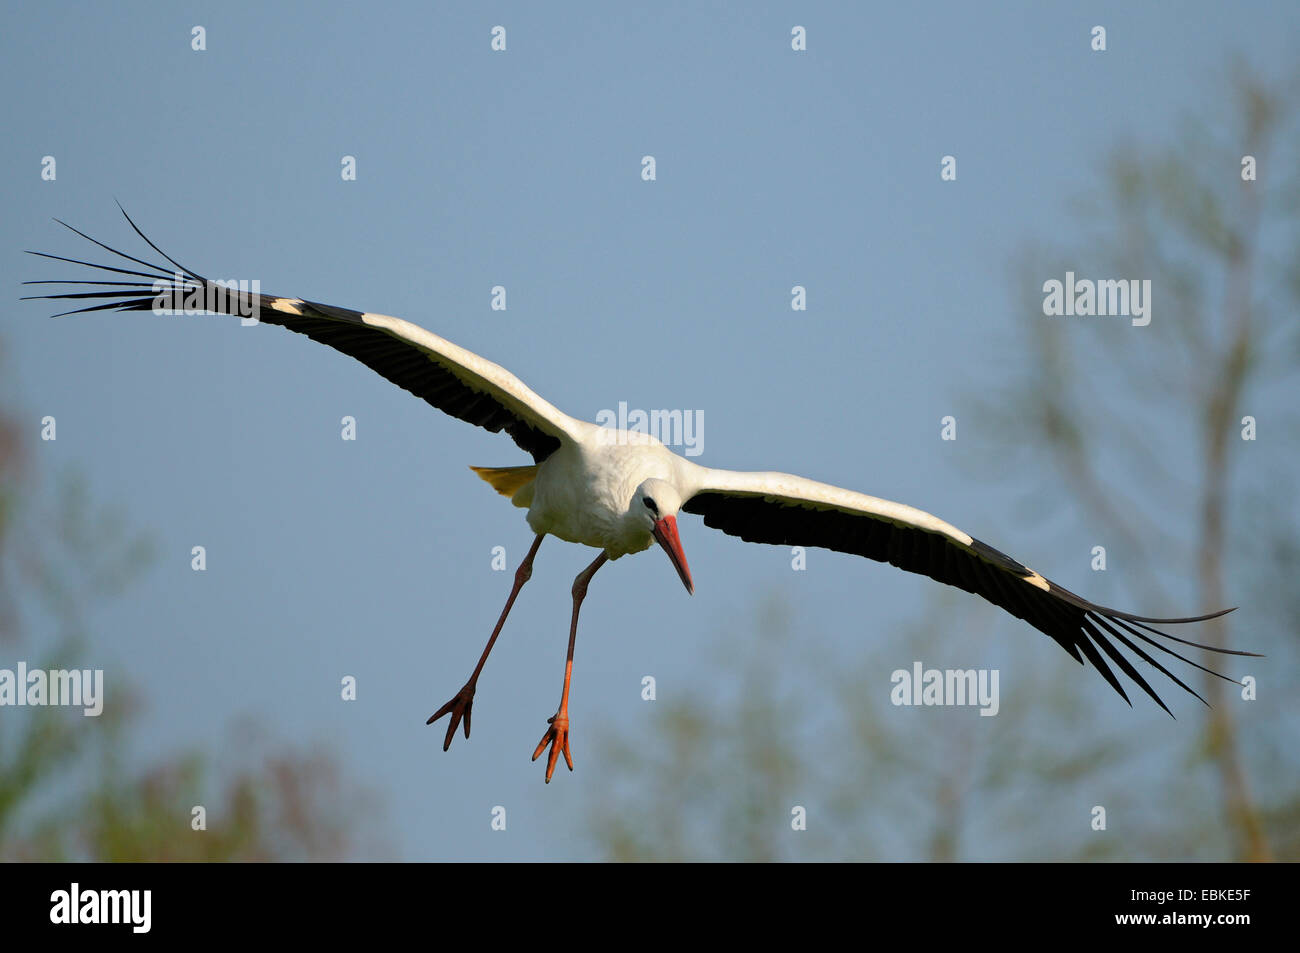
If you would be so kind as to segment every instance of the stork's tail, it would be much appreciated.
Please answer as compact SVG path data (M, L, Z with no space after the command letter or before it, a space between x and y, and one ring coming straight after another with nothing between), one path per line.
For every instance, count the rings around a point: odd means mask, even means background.
M498 468L478 467L474 466L470 467L478 476L487 482L500 494L511 498L515 505L528 506L530 501L518 496L520 492L530 487L538 471L537 465Z

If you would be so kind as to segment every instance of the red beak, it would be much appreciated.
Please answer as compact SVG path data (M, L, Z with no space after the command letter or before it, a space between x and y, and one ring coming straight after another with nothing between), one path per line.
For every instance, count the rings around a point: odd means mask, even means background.
M655 522L652 534L668 555L684 585L689 593L693 594L693 584L688 564L679 539L675 517L670 515Z

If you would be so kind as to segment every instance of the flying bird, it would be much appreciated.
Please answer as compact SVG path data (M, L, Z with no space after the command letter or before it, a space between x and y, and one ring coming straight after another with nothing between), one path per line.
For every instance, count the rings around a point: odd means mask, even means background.
M1048 635L1081 664L1091 663L1128 704L1132 704L1111 663L1172 716L1170 709L1120 646L1204 702L1202 697L1151 653L1161 653L1228 681L1233 680L1188 658L1170 644L1241 656L1254 654L1190 642L1155 627L1216 619L1232 609L1181 618L1155 618L1124 612L1088 601L960 529L920 509L785 473L728 471L696 465L648 434L599 426L563 414L507 370L419 326L401 319L289 297L227 289L180 265L151 242L122 209L132 229L170 268L128 255L59 222L96 246L139 268L125 268L38 252L32 254L121 276L127 280L36 281L23 284L91 286L82 290L26 296L80 305L57 316L98 311L168 312L199 299L205 311L246 316L253 312L261 323L278 325L347 354L444 413L495 432L504 431L534 461L528 465L471 469L525 514L534 537L483 652L465 685L427 720L428 725L450 715L443 746L446 751L461 723L468 739L478 679L546 536L597 549L597 555L573 581L571 621L560 702L531 758L548 751L545 779L550 782L560 753L571 771L569 699L579 612L592 578L607 562L660 546L689 594L695 588L677 525L681 512L702 516L704 524L749 542L823 548L870 558L976 594Z

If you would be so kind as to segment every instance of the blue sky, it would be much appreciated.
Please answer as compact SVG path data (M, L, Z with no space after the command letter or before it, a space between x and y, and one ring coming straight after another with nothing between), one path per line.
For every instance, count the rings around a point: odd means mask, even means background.
M1293 61L1300 9L1290 3L1151 5L1006 5L659 4L616 11L603 4L128 5L48 4L11 10L0 47L5 88L0 275L16 299L18 281L69 273L21 254L28 247L79 258L93 253L51 216L139 254L114 198L166 252L204 274L259 279L265 291L402 316L506 366L562 410L587 419L618 404L703 410L705 465L795 472L925 508L1071 584L1093 584L1064 492L1059 517L1025 525L1009 478L969 476L981 430L962 416L971 391L999 379L999 342L1026 320L1009 265L1034 237L1070 235L1069 199L1094 181L1099 162L1123 138L1164 141L1182 112L1211 96L1233 53L1279 70ZM720 625L744 625L764 592L783 592L816 630L846 646L916 614L932 582L819 551L804 574L791 573L788 554L681 523L698 593L688 598L660 553L621 561L596 577L579 632L573 707L576 770L546 787L529 756L558 700L572 578L593 555L549 539L479 686L472 739L441 752L441 732L422 723L466 677L510 587L510 573L491 571L491 547L505 546L512 570L531 538L523 519L466 469L529 462L510 441L445 417L347 358L280 330L211 317L96 315L47 321L42 303L12 301L5 311L3 389L31 424L55 415L59 440L32 446L40 475L74 467L156 541L160 558L129 595L98 610L86 664L140 685L148 702L135 740L141 755L191 743L221 746L232 717L249 712L286 740L327 743L348 771L383 795L391 836L407 859L588 857L580 830L584 774L601 772L591 738L602 725L633 729L655 713L639 696L644 673L669 696L707 656ZM1059 650L1009 617L995 634L1021 651ZM488 831L489 810L509 807L508 835ZM964 427L955 445L937 439L947 413ZM358 677L359 701L339 702L342 675ZM1089 51L1092 25L1107 26L1108 51ZM942 155L958 157L958 181L940 182ZM190 571L191 546L207 547L208 571ZM790 51L792 25L807 27L808 51ZM794 284L808 288L808 311L790 311ZM508 311L489 309L492 286L507 287ZM507 52L488 48L495 24L507 27ZM338 438L343 415L357 418L357 441ZM356 156L357 181L341 180L342 156ZM656 156L657 181L639 177L644 154ZM206 51L190 49L193 25L206 28ZM40 179L44 155L56 157L57 180Z

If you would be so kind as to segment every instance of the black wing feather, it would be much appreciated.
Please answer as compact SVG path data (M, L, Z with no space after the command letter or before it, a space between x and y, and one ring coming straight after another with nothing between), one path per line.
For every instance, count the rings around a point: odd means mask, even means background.
M686 501L681 510L702 516L705 524L749 542L820 547L878 560L978 595L1048 635L1080 663L1089 662L1126 701L1130 700L1107 658L1168 713L1168 706L1115 643L1122 645L1201 701L1202 697L1135 643L1137 639L1207 673L1234 681L1157 642L1144 632L1178 643L1223 654L1255 656L1251 653L1209 646L1168 635L1149 625L1199 622L1216 618L1232 610L1185 618L1165 619L1132 615L1092 603L1045 579L1046 589L1024 581L1038 575L1009 556L976 539L968 548L942 534L866 514L758 495L706 490Z
M539 463L561 446L559 438L534 426L487 392L479 390L422 351L363 321L361 312L313 302L294 302L301 316L276 309L273 302L285 300L266 294L237 293L228 290L222 299L230 304L226 313L249 313L255 297L259 322L281 326L355 358L385 378L442 411L495 433L503 430ZM65 223L59 222L81 237L123 259L155 271L151 273L32 251L31 255L148 280L139 282L34 281L23 284L97 284L101 290L26 296L30 299L107 302L61 312L58 316L107 310L126 311L152 311L163 294L179 308L185 296L200 288L205 294L214 283L178 263L155 245L122 210L135 233L174 267L174 271L114 249ZM155 283L162 283L161 290L155 290Z

